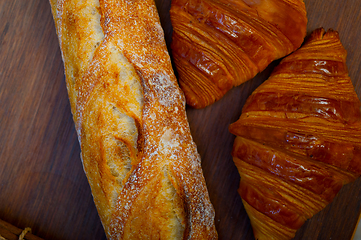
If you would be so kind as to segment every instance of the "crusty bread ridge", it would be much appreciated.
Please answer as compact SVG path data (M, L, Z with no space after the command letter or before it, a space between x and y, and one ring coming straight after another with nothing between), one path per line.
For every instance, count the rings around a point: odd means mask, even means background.
M103 224L108 239L216 239L217 235L214 224L214 211L209 198L200 163L200 158L191 136L185 110L185 102L184 97L178 86L171 65L157 11L153 0L136 1L132 0L50 0L65 69L66 81L73 116L82 152L81 157L99 215Z

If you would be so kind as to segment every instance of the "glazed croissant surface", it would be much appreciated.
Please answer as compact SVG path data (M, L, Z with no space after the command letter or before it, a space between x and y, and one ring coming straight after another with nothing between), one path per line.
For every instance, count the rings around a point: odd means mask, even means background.
M210 202L200 163L200 157L191 136L185 110L185 100L174 75L156 8L153 0L134 1L130 0L50 0L65 68L66 81L71 107L80 144L82 161L100 217L108 239L216 239L217 235L214 224L214 210Z
M236 135L232 155L241 177L240 185L238 190L250 219L256 239L291 239L306 220L321 210L331 202L343 185L355 180L361 174L361 122L360 103L348 74L346 64L346 52L341 43L337 32L330 30L326 33L323 29L317 29L310 36L303 47L281 61L268 80L255 90L247 100L239 120L230 126L230 132Z
M258 73L266 68L272 61L285 56L300 47L306 34L306 28L307 22L305 6L303 0L176 0L172 0L170 14L173 27L172 44L172 53L175 65L179 75L178 79L181 87L184 92L188 104L196 108L201 108L209 105L218 100L230 89L252 78Z

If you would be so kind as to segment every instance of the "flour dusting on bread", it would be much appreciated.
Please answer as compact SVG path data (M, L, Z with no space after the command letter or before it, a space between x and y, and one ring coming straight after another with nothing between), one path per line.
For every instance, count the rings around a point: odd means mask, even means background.
M126 0L86 0L82 1L70 0L50 0L64 61L68 92L82 154L82 161L92 192L97 209L108 239L216 239L217 235L214 224L214 211L210 202L200 163L200 158L190 132L185 109L185 99L177 83L164 40L164 36L153 0L134 1Z

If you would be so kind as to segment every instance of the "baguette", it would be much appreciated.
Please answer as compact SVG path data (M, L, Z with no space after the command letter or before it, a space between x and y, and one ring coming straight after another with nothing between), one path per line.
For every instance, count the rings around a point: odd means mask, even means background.
M190 132L185 109L185 99L177 83L166 46L156 7L153 0L136 1L132 0L50 0L53 15L65 69L66 83L74 121L81 149L82 163L91 188L95 204L108 239L217 239L214 221L214 210L211 204L202 171L200 158Z

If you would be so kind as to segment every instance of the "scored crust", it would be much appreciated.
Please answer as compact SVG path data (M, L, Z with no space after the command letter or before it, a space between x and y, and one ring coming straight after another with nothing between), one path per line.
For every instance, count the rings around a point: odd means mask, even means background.
M89 0L85 1L65 0L50 0L65 68L67 86L74 120L82 152L82 161L92 192L97 209L108 238L113 239L133 238L138 239L152 238L167 239L217 239L214 223L214 211L210 202L200 163L200 158L191 136L185 110L185 101L172 69L155 5L152 0L139 1L123 0Z

